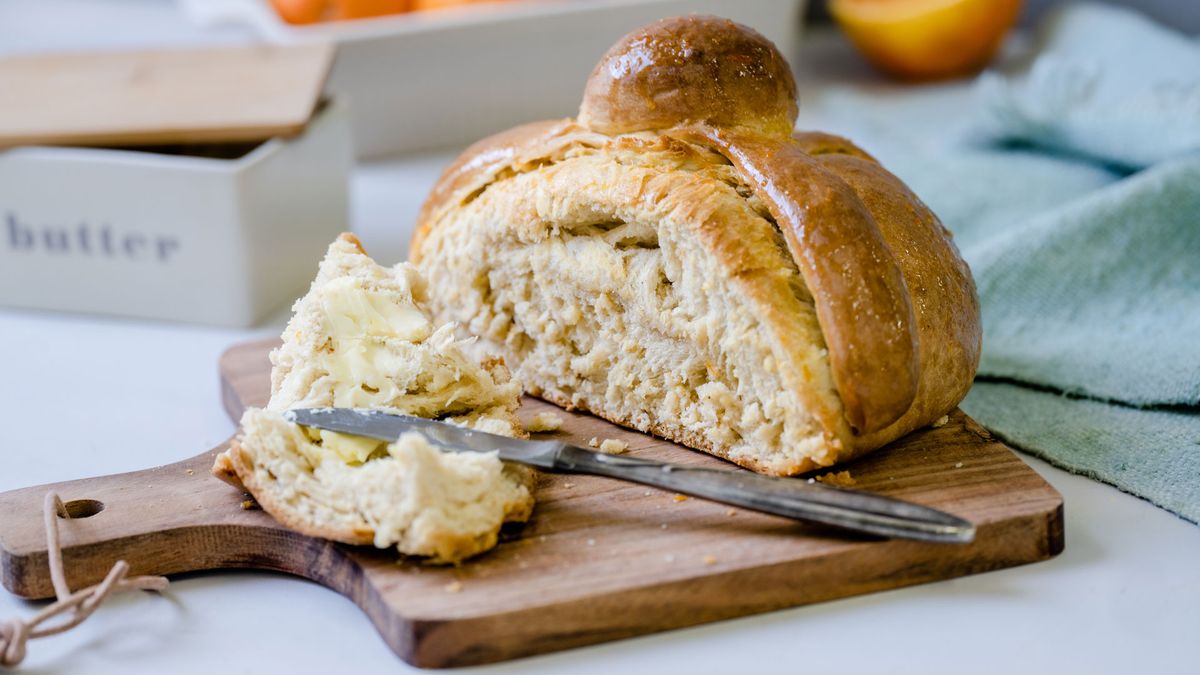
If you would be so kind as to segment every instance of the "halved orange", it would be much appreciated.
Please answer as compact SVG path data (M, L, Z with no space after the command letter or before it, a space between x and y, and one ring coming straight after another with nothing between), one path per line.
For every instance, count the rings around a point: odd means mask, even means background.
M905 79L938 79L977 72L990 61L1019 14L1022 0L830 0L830 10L849 38L867 59L886 72Z

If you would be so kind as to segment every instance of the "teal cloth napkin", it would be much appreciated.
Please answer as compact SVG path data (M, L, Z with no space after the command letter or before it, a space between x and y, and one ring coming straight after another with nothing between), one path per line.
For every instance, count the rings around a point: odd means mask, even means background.
M975 275L983 308L985 346L978 380L962 407L977 420L1013 444L1064 468L1096 478L1145 498L1195 523L1200 520L1200 377L1200 155L1168 161L997 231L963 247Z
M1009 73L981 76L969 102L956 101L969 121L955 130L950 86L933 86L910 91L838 91L820 101L835 130L850 134L909 184L949 226L976 279L982 306L985 344L978 379L961 407L1010 444L1064 468L1112 484L1194 522L1200 522L1200 44L1127 11L1100 5L1070 5L1044 23L1034 59Z
M1030 178L1005 176L1020 154L1037 153L1060 165L1043 175L1041 188L1062 197L1032 213L1001 203L983 212L965 194L938 194L950 227L961 233L960 243L976 277L983 309L985 346L978 381L962 407L1006 440L1059 466L1116 485L1194 522L1200 522L1200 257L1200 45L1127 10L1086 4L1067 7L1044 23L1036 59L1017 75L985 74L978 83L980 136L1025 147L979 151L987 168L979 177L1021 186ZM1091 176L1091 189L1075 187ZM1005 198L1023 199L1002 189Z
M1069 5L1046 20L1040 28L1038 55L1026 72L1014 78L992 73L984 75L979 83L984 102L981 128L995 137L1023 139L1044 147L1075 153L1133 168L1143 168L1172 157L1200 150L1200 46L1196 41L1166 29L1132 11L1109 6L1082 4Z

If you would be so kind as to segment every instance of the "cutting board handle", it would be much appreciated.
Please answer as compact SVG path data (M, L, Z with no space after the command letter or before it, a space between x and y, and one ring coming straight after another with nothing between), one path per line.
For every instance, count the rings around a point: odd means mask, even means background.
M337 588L340 578L324 578L330 557L345 558L338 546L288 531L256 507L248 509L245 495L209 474L215 455L228 447L227 443L185 461L145 470L26 488L0 494L0 582L15 595L32 599L54 596L49 574L42 508L46 492L57 491L72 517L59 523L66 577L72 589L98 583L118 559L130 564L130 575L163 575L217 568L249 568L277 570L305 576Z

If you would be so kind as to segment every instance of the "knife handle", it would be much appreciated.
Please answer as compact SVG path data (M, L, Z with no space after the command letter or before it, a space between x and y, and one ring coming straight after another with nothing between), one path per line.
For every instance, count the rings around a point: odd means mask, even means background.
M974 538L974 526L968 521L938 510L862 491L834 487L793 478L767 476L744 471L720 470L669 464L628 456L597 453L573 446L564 446L555 460L554 470L595 475L639 483L756 511L882 536L945 543L969 543Z

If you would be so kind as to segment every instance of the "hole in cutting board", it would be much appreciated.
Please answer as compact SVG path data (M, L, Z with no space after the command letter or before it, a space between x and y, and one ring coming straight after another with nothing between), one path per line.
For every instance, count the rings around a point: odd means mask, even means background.
M64 507L68 517L72 519L78 519L91 517L103 511L105 507L104 503L100 501L91 499L78 499L65 502Z

